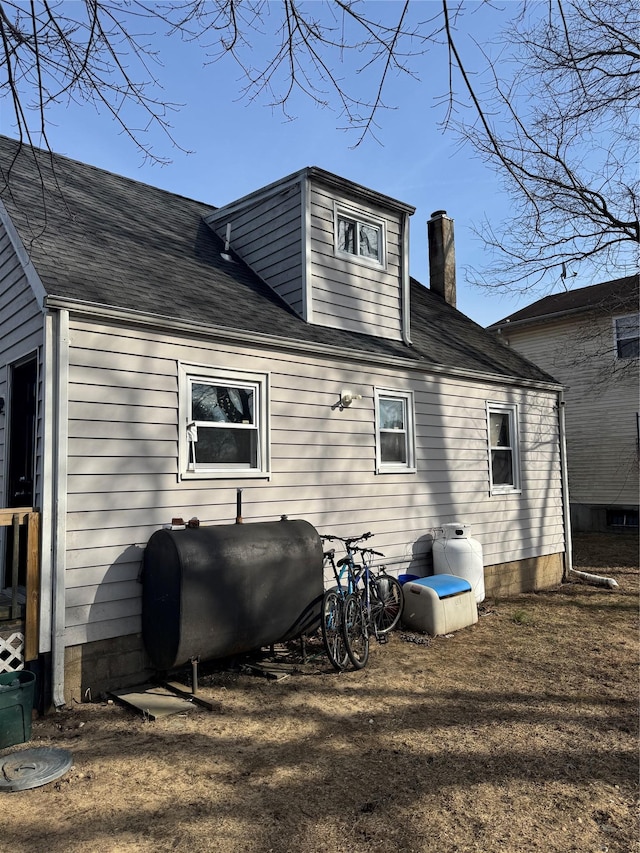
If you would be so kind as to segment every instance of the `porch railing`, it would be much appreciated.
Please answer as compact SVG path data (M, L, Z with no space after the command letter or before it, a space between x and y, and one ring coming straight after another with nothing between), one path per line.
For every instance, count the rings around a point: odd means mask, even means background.
M20 533L21 526L26 526L26 596L24 618L24 661L34 660L38 655L39 601L40 575L39 544L40 513L30 508L2 508L0 512L0 527L10 527L13 531L13 545L11 557L11 592L10 619L20 619L21 611L19 599Z

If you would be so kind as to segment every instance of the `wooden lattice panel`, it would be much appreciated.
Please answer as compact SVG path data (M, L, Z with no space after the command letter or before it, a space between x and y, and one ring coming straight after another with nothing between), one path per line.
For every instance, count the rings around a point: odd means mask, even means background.
M11 634L7 637L0 636L0 672L9 672L24 669L24 634L17 632Z

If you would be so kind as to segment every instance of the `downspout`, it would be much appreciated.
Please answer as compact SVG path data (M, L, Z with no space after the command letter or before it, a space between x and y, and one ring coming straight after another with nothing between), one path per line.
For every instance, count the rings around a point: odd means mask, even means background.
M308 323L313 323L313 302L311 286L312 282L311 271L311 242L310 238L311 230L311 194L308 173L301 178L300 186L301 190L301 253L302 275L301 283L302 293L302 318Z
M55 337L57 333L52 312L45 312L43 327L44 331L43 352L43 416L42 441L41 532L40 589L40 629L39 643L41 652L50 654L52 633L52 572L53 520L55 516L53 504L54 462L54 444L56 409L54 388L55 364ZM47 673L47 691L51 686L50 673ZM47 693L46 702L51 698Z
M566 454L566 433L564 393L561 389L558 393L558 414L562 492L563 512L563 521L565 536L564 581L569 580L569 576L572 571L572 541L570 507L568 480L568 470Z
M54 469L53 501L54 505L53 522L52 615L52 702L57 709L64 707L65 660L66 548L67 478L68 440L68 391L69 369L69 311L62 309L57 315L56 357L54 365L54 398L56 402L53 443Z
M572 539L569 496L566 442L565 403L563 390L558 395L559 429L561 464L561 473L563 500L563 517L565 533L565 564L564 581L570 581L572 575L584 581L595 585L616 588L618 584L615 579L575 570L572 563Z
M406 212L403 215L403 223L402 272L402 286L401 290L402 308L402 339L405 346L411 347L411 324L410 285L409 236L410 231L409 220L410 213Z

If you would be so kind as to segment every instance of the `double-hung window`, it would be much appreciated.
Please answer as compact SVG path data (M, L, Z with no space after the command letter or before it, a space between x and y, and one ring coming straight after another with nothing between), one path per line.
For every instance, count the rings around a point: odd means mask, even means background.
M385 229L383 221L379 220L364 213L350 209L335 206L335 246L337 255L348 256L359 261L377 266L385 266Z
M614 318L614 328L616 352L616 358L621 359L638 358L640 351L640 314L636 313L630 315Z
M487 410L489 445L489 458L491 494L520 491L520 470L518 440L517 407L509 404L487 403Z
M401 392L376 389L375 393L376 409L376 445L377 469L379 473L390 473L404 471L415 471L415 449L413 397L411 392Z
M248 374L232 371L216 371L201 367L181 365L181 416L182 426L180 439L181 473L185 477L268 476L267 394L268 388L267 377L263 374Z

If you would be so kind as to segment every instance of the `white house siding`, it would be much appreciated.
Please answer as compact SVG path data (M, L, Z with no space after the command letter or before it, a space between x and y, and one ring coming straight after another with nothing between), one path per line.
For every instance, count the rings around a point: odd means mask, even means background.
M422 378L417 374L302 353L263 352L248 345L198 341L151 331L118 328L72 319L70 334L69 438L67 542L67 645L130 634L140 629L141 596L138 580L142 552L151 534L174 516L198 517L204 525L234 523L237 487L243 488L243 516L246 523L289 517L306 519L321 532L353 536L371 529L375 548L384 552L395 570L423 565L432 529L452 520L472 524L472 535L483 544L486 563L497 563L563 551L563 538L555 396L546 392L508 390L455 379ZM178 480L178 361L270 373L271 480ZM415 392L418 474L375 475L374 391L375 387ZM519 404L523 474L523 494L489 498L486 399ZM344 412L334 407L341 386L363 396Z
M208 219L209 223L219 237L226 240L227 224L231 224L230 247L300 315L304 316L303 294L301 285L303 260L302 219L303 214L301 185L299 181L271 192L263 197L259 192L254 199L249 198L241 204L221 208Z
M310 288L314 323L396 340L402 338L402 221L398 213L385 208L365 204L356 196L341 195L333 188L325 188L317 182L312 182L310 192L311 215ZM383 220L386 224L386 269L335 256L334 221L334 205L335 201Z
M37 355L40 369L42 364L41 356L43 339L43 315L6 231L0 225L0 396L8 401L9 394L8 383L9 365L28 356ZM37 455L35 486L35 506L39 505L42 487L41 478L42 406L42 376L40 372L38 391L38 415L36 427ZM7 449L7 415L0 415L0 506L4 506L6 498Z
M510 345L565 384L567 449L570 501L575 504L610 505L638 505L638 360L616 360L615 354L613 322L611 317L595 319L584 317L545 323L544 327L507 330Z

